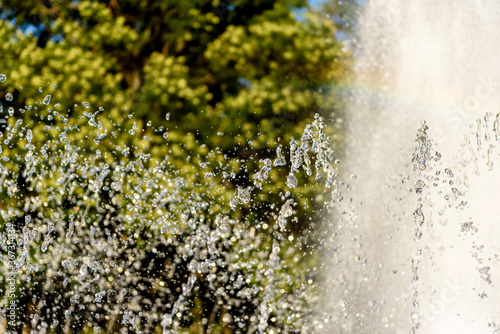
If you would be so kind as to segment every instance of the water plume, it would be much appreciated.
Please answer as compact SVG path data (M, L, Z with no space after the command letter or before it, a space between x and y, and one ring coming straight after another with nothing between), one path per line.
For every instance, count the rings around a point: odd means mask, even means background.
M338 205L330 226L331 236L326 253L328 268L323 285L330 292L324 304L329 306L315 322L315 331L333 333L495 333L500 322L500 295L497 288L500 231L497 227L500 217L497 204L500 199L498 170L499 160L497 115L500 103L500 67L497 59L500 49L500 4L495 1L433 1L373 0L367 4L360 18L357 37L352 43L356 55L355 70L347 122L343 199Z
M84 101L65 111L42 88L33 105L18 107L13 95L7 92L0 108L0 249L2 321L0 331L52 333L108 332L133 333L177 333L195 328L198 332L215 333L223 327L236 333L260 333L300 328L307 312L306 299L296 290L307 289L308 283L301 284L307 273L292 268L301 258L292 232L301 195L299 188L307 177L321 187L333 188L335 174L333 151L324 130L324 119L319 115L307 126L299 140L294 140L291 150L280 145L275 154L255 157L257 170L247 170L246 184L234 182L240 172L218 148L204 155L187 154L200 168L191 168L174 163L182 149L168 141L165 127L154 127L130 115L130 123L117 124L105 110ZM275 182L281 182L280 199L266 206L259 200L275 189ZM8 79L6 75L0 75L0 83ZM161 145L165 154L157 154Z

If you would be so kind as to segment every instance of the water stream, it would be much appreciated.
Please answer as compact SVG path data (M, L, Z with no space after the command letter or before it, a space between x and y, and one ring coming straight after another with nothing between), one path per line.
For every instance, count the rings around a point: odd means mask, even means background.
M500 47L500 3L496 1L435 1L373 0L368 3L361 17L357 38L353 44L357 53L349 113L346 156L344 200L340 202L330 226L331 236L327 251L328 267L324 285L329 292L326 303L329 307L317 322L314 332L335 333L495 333L500 323L500 294L498 289L500 220L499 133L498 121L500 109L500 68L498 58Z

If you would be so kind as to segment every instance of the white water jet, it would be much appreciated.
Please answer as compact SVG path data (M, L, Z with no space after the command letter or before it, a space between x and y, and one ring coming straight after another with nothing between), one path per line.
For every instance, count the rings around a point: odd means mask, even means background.
M435 1L373 0L368 3L360 20L354 81L348 121L344 200L339 203L332 225L325 286L329 290L327 306L322 314L324 319L314 332L331 333L496 333L500 320L499 264L500 238L500 194L498 125L495 121L500 108L500 1L451 0ZM430 129L424 132L423 120ZM420 160L420 164L412 163L412 159Z

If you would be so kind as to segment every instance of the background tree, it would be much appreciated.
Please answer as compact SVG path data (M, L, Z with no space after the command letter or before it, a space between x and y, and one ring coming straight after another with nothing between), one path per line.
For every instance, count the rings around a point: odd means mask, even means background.
M322 202L314 200L326 187L315 180L316 175L293 167L273 168L268 178L256 186L254 173L266 165L266 159L275 160L277 148L291 158L307 124L312 123L314 113L330 114L335 103L335 86L345 75L346 54L340 42L335 38L336 25L327 18L310 13L297 20L293 12L308 5L302 0L166 1L115 0L110 1L8 0L0 4L0 36L4 42L0 46L1 72L9 77L1 88L15 96L12 103L4 98L1 104L12 106L16 117L33 124L33 137L41 143L52 135L46 132L46 126L78 125L79 131L67 131L68 139L79 143L84 152L94 153L97 149L109 152L107 163L126 163L128 157L116 153L116 146L144 149L152 158L143 164L150 169L167 157L172 173L189 182L181 186L184 196L192 196L183 205L167 205L164 209L172 211L171 219L181 221L185 211L193 221L205 220L215 222L218 215L230 216L239 228L254 228L259 242L255 250L223 261L216 274L227 280L236 279L243 268L230 270L232 262L253 263L257 257L270 257L273 249L273 235L279 233L280 255L284 262L280 286L285 296L296 295L306 274L306 264L294 269L297 256L305 245L288 240L302 240L311 227L311 215ZM223 297L216 295L208 273L200 273L196 283L198 296L190 296L193 313L179 325L197 331L248 332L254 322L251 314L259 314L266 281L247 281ZM144 279L141 295L152 294L153 285L144 283L152 278L177 272L170 280L169 293L177 298L188 281L193 256L183 254L183 247L193 236L190 229L165 234L167 239L175 234L175 241L161 251L161 259L156 255L163 240L151 241L156 237L142 223L129 223L123 233L132 239L126 249L143 249L141 263L134 277ZM280 230L279 221L282 200L294 197L296 218ZM239 254L238 244L220 242L225 254ZM63 207L68 211L80 204L78 197L69 196ZM99 192L99 201L113 208L113 196ZM31 196L30 185L21 180L24 195L18 198L24 201ZM238 293L239 289L257 289L251 300ZM4 148L4 154L16 155L19 148L11 144ZM260 194L247 203L244 199L248 191L258 192L260 186ZM202 203L203 213L189 213L190 207ZM132 255L125 251L115 256L125 262ZM83 327L88 318L76 320L75 331ZM311 157L318 170L322 169L321 158ZM145 264L158 260L155 273ZM163 314L173 310L171 305L157 310ZM124 200L115 209L125 207L128 200L125 191ZM27 224L19 216L18 225L20 230ZM225 321L224 314L231 314L233 320ZM149 299L160 300L167 292ZM277 321L274 328L286 328ZM91 133L100 139L90 141ZM101 221L112 221L111 216Z

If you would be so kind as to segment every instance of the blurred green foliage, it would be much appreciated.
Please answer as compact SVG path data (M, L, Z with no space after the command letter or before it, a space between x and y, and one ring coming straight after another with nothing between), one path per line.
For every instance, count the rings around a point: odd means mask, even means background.
M264 208L274 208L288 190L297 200L297 218L287 226L285 237L297 240L303 239L311 228L311 214L324 202L315 200L325 189L313 176L298 172L299 185L293 189L285 186L289 168L273 169L261 195L232 212L228 204L240 189L252 186L251 175L262 167L263 159L275 157L275 151L280 143L286 149L293 137L298 140L316 112L329 116L336 104L335 87L345 77L348 55L336 38L337 26L329 18L313 13L304 14L298 21L293 11L308 6L304 0L189 0L113 0L109 1L5 0L0 3L0 71L9 77L1 89L13 93L17 116L28 123L43 117L43 122L33 124L35 136L44 137L43 126L63 124L78 125L81 131L67 133L72 140L80 141L83 149L95 150L96 146L85 138L94 129L78 116L83 104L88 104L97 112L104 128L98 131L112 133L117 127L133 129L135 138L123 132L106 137L97 145L111 152L118 145L140 146L152 155L151 164L162 161L167 156L176 173L191 180L191 190L210 200L209 215L232 214L235 220L253 222L262 236L262 248L269 250L273 242L264 240L276 231L276 216L269 216ZM300 287L302 277L296 259L306 246L298 244L283 251L284 273L296 278L289 284L280 283L287 293ZM62 116L50 118L39 102L48 94L58 103L52 107ZM212 333L233 333L235 328L216 320ZM111 154L104 157L111 163L127 157ZM193 332L199 333L199 328L201 316L191 326ZM203 306L205 296L193 302L194 308ZM206 174L215 175L210 182L202 182ZM3 154L14 154L17 148L5 149ZM19 107L28 110L20 115ZM262 230L262 223L271 226ZM305 256L303 262L312 261Z

